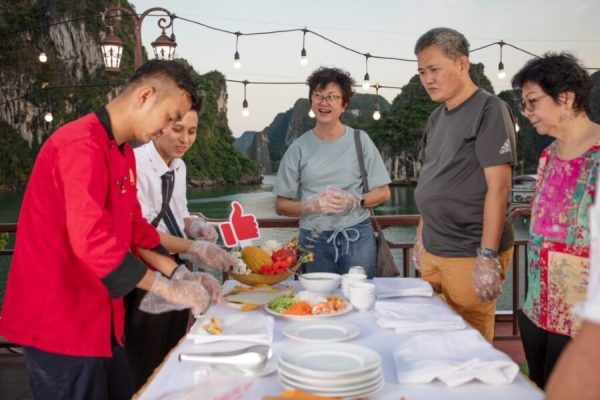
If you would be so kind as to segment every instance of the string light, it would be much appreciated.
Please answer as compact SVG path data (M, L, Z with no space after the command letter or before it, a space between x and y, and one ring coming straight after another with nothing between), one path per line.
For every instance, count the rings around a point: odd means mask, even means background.
M308 30L305 27L303 30L303 40L301 54L300 63L302 66L306 66L308 64L307 53L305 47L305 42L306 34Z
M44 116L44 120L48 123L51 123L53 120L53 116L51 112L46 112Z
M239 31L235 33L236 37L236 50L234 55L234 59L233 66L235 69L239 69L241 68L241 64L240 57L238 50L238 46L239 36L242 34Z
M46 63L48 59L46 53L42 51L39 55L39 57L38 58L41 63Z
M506 73L504 69L504 65L502 59L502 51L504 44L505 43L501 40L499 43L500 49L500 61L498 67L498 73L497 75L499 79L504 79L506 75Z
M371 54L367 53L365 55L365 62L366 72L364 76L364 81L363 79L362 87L364 90L368 90L370 87L370 79L368 71L368 60Z
M373 113L372 118L376 121L378 121L381 117L380 108L379 103L378 92L380 85L381 84L377 83L375 85L376 92L376 96L375 100L376 100L375 106L375 110Z
M246 79L244 82L243 80L244 88L244 97L242 105L242 111L241 113L243 117L248 117L250 113L248 106L248 102L246 98L246 89L248 83L249 83Z
M515 132L519 132L520 128L519 124L516 122L515 123Z

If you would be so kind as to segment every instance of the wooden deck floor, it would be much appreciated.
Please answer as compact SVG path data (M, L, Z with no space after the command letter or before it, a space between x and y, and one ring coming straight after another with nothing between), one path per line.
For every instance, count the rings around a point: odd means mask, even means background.
M28 400L33 399L30 389L27 377L24 360L21 355L12 353L5 349L0 349L0 399L5 400ZM494 346L507 354L516 362L520 364L526 361L520 339L512 339L510 340L494 340ZM511 334L512 325L508 322L498 322L495 327L497 336L507 336Z

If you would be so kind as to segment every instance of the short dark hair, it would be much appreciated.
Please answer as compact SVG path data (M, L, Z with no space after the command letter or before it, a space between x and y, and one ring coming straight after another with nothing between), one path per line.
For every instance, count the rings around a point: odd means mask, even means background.
M189 94L193 109L199 110L201 106L201 99L197 93L197 86L194 82L190 74L187 70L184 65L175 61L171 61L154 59L148 61L138 68L136 70L130 78L127 84L128 87L135 84L146 78L156 78L169 80L179 88L185 91Z
M590 107L591 93L593 84L590 76L582 67L579 61L571 54L567 52L556 53L548 52L541 57L537 57L530 60L524 66L512 79L512 86L517 92L521 92L522 87L529 82L539 85L543 92L549 96L558 104L560 95L565 92L573 92L575 96L573 108L576 112L584 112L589 116L591 112Z
M342 93L342 99L344 104L348 104L354 93L352 86L354 85L354 81L350 74L342 69L334 68L321 67L316 70L308 77L307 82L309 89L309 101L312 105L312 95L315 90L322 89L330 83L334 83L340 86Z
M416 55L424 49L433 45L439 48L445 56L453 60L455 60L461 56L469 57L469 48L470 44L464 35L454 29L442 27L438 27L428 31L419 38L415 44L414 53Z

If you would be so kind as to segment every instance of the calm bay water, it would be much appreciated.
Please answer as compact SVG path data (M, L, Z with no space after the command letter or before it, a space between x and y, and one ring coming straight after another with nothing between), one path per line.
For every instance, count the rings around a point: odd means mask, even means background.
M188 190L188 208L193 212L201 212L211 218L226 218L229 214L231 201L235 200L241 203L246 212L255 214L259 218L273 217L277 216L274 210L274 197L272 193L272 189L275 179L274 175L266 175L262 185L248 186L233 186L210 188L196 188ZM414 201L414 187L394 186L391 190L391 201L377 208L377 215L387 215L416 214L417 210ZM16 222L23 194L22 192L0 192L0 222L8 223ZM386 229L386 236L388 240L395 242L414 241L416 227L397 227ZM286 241L296 235L296 229L262 229L261 234L261 240L276 239L280 241ZM499 303L499 309L509 309L511 304L512 288L512 276L508 275L504 291ZM527 222L521 219L514 223L516 238L526 238L528 230ZM5 257L0 257L0 286L3 287L4 277L8 263ZM401 252L395 250L394 255L397 260L401 260ZM0 298L2 293L0 288Z

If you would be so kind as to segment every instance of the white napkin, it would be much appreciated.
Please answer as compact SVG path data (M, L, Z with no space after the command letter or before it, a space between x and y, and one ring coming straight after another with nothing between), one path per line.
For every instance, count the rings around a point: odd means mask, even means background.
M419 278L377 278L373 278L377 288L377 298L388 298L410 296L420 296L431 297L433 294L433 287L426 281Z
M507 384L513 382L519 370L518 365L511 360L507 355L497 350L476 331L472 329L458 331L427 333L412 336L395 349L393 355L398 382L402 384L428 383L437 378L443 382L449 387L454 387L475 380L490 384Z
M193 340L195 344L209 343L221 341L247 341L268 344L272 343L273 339L274 323L273 317L262 315L252 315L240 313L220 317L216 317L220 325L223 329L223 333L219 335L213 335L208 333L204 328L211 316L204 316L196 321L187 336Z
M426 302L408 302L376 301L375 307L377 322L381 327L394 329L399 332L438 330L455 330L464 329L466 326L462 318L450 311L445 304L438 302L431 302L430 300Z

